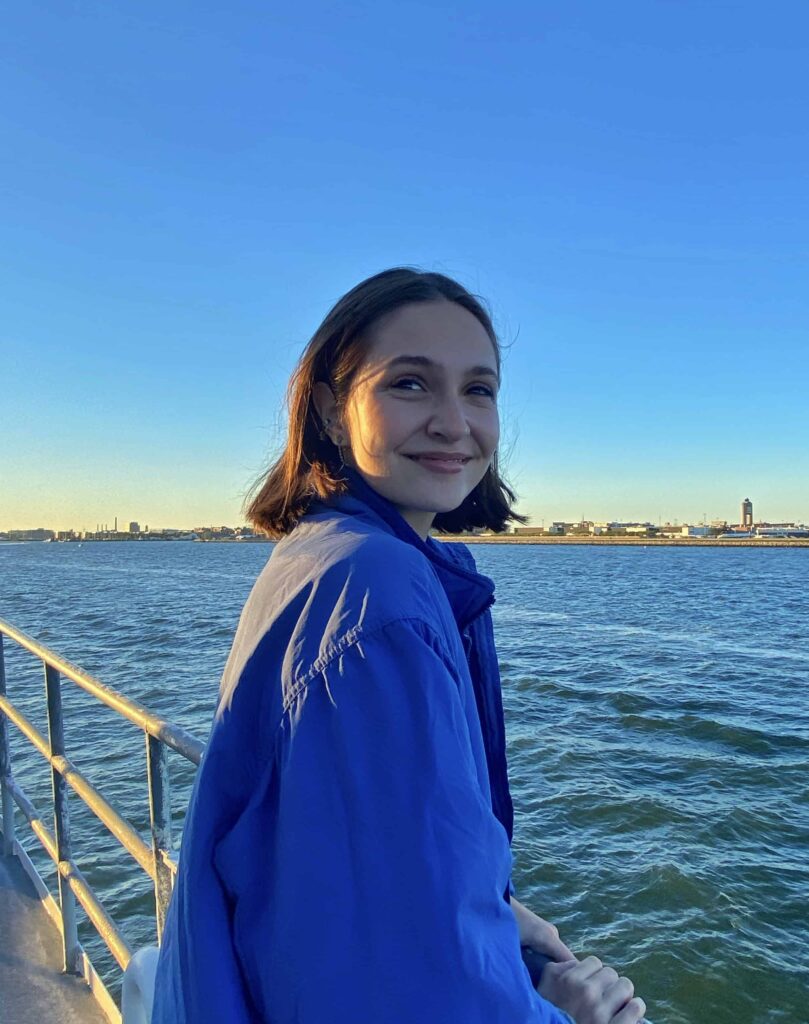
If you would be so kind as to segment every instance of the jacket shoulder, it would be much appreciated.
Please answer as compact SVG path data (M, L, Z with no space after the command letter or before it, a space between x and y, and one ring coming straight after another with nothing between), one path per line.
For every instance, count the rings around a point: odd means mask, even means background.
M445 594L428 559L414 547L382 531L364 528L362 524L334 529L330 523L324 529L295 531L277 545L245 604L220 688L221 707L228 704L246 667L258 659L262 664L260 675L281 675L283 689L288 692L356 640L393 622L408 619L425 621L437 635L446 637L454 622Z
M367 630L401 618L425 618L428 622L435 619L437 599L443 596L443 590L428 559L417 549L394 536L374 529L351 528L340 532L326 533L309 541L303 540L293 555L301 570L307 562L311 565L312 607L321 606L328 611L332 627L353 617Z

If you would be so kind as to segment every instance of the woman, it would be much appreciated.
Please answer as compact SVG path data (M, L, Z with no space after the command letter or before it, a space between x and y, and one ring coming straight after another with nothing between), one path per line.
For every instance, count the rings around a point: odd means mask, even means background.
M290 383L288 443L248 507L250 521L279 541L246 603L222 680L219 708L186 819L179 873L161 947L153 1023L158 1024L344 1024L499 1024L559 1024L574 1015L579 1024L636 1024L645 1009L628 982L593 958L578 963L552 927L517 902L510 884L512 812L507 779L501 694L491 626L492 581L477 573L467 547L433 541L429 530L502 529L513 519L513 495L497 473L499 348L489 316L474 296L445 276L399 268L376 274L339 300L310 342ZM537 994L520 956L521 942L551 956Z

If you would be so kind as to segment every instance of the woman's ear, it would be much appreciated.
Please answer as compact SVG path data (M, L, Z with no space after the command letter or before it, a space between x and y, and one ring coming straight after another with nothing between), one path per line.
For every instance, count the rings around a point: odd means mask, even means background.
M323 428L333 427L339 420L337 401L329 385L323 381L314 382L312 394L313 402Z

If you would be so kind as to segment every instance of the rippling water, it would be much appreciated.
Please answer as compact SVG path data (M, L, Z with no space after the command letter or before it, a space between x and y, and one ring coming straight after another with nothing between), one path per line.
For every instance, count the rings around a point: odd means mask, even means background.
M595 953L633 978L655 1024L809 1024L809 617L807 613L808 549L704 549L475 545L477 562L498 584L494 613L503 677L516 822L515 880L521 900L557 924L568 943L581 953ZM204 737L240 607L271 549L267 546L180 543L0 545L0 614L106 682ZM142 734L74 688L64 685L69 754L141 831L148 826ZM77 860L134 946L153 941L149 882L76 799L70 804ZM6 643L9 695L44 729L43 672L34 658ZM43 812L50 808L48 773L32 749L16 735L13 739L14 770ZM175 755L170 759L177 836L193 770ZM82 939L110 978L116 974L86 925Z

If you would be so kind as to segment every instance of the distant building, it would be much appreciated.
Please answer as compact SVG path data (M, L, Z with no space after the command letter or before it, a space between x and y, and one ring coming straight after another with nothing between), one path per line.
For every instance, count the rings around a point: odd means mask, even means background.
M662 536L673 537L709 537L713 532L713 528L706 526L697 526L685 524L679 525L672 525L668 524L659 528L659 531Z
M745 498L742 502L741 507L741 520L740 525L746 529L752 529L753 525L753 506L752 502L749 498Z
M593 535L622 536L647 536L651 533L656 532L656 528L652 523L626 522L612 521L608 522L597 522L589 524L589 532Z
M19 530L12 530L8 531L8 539L18 541L52 541L55 537L55 533L51 530L40 528L35 529Z
M129 533L140 533L140 528L139 523L133 521L129 523Z

